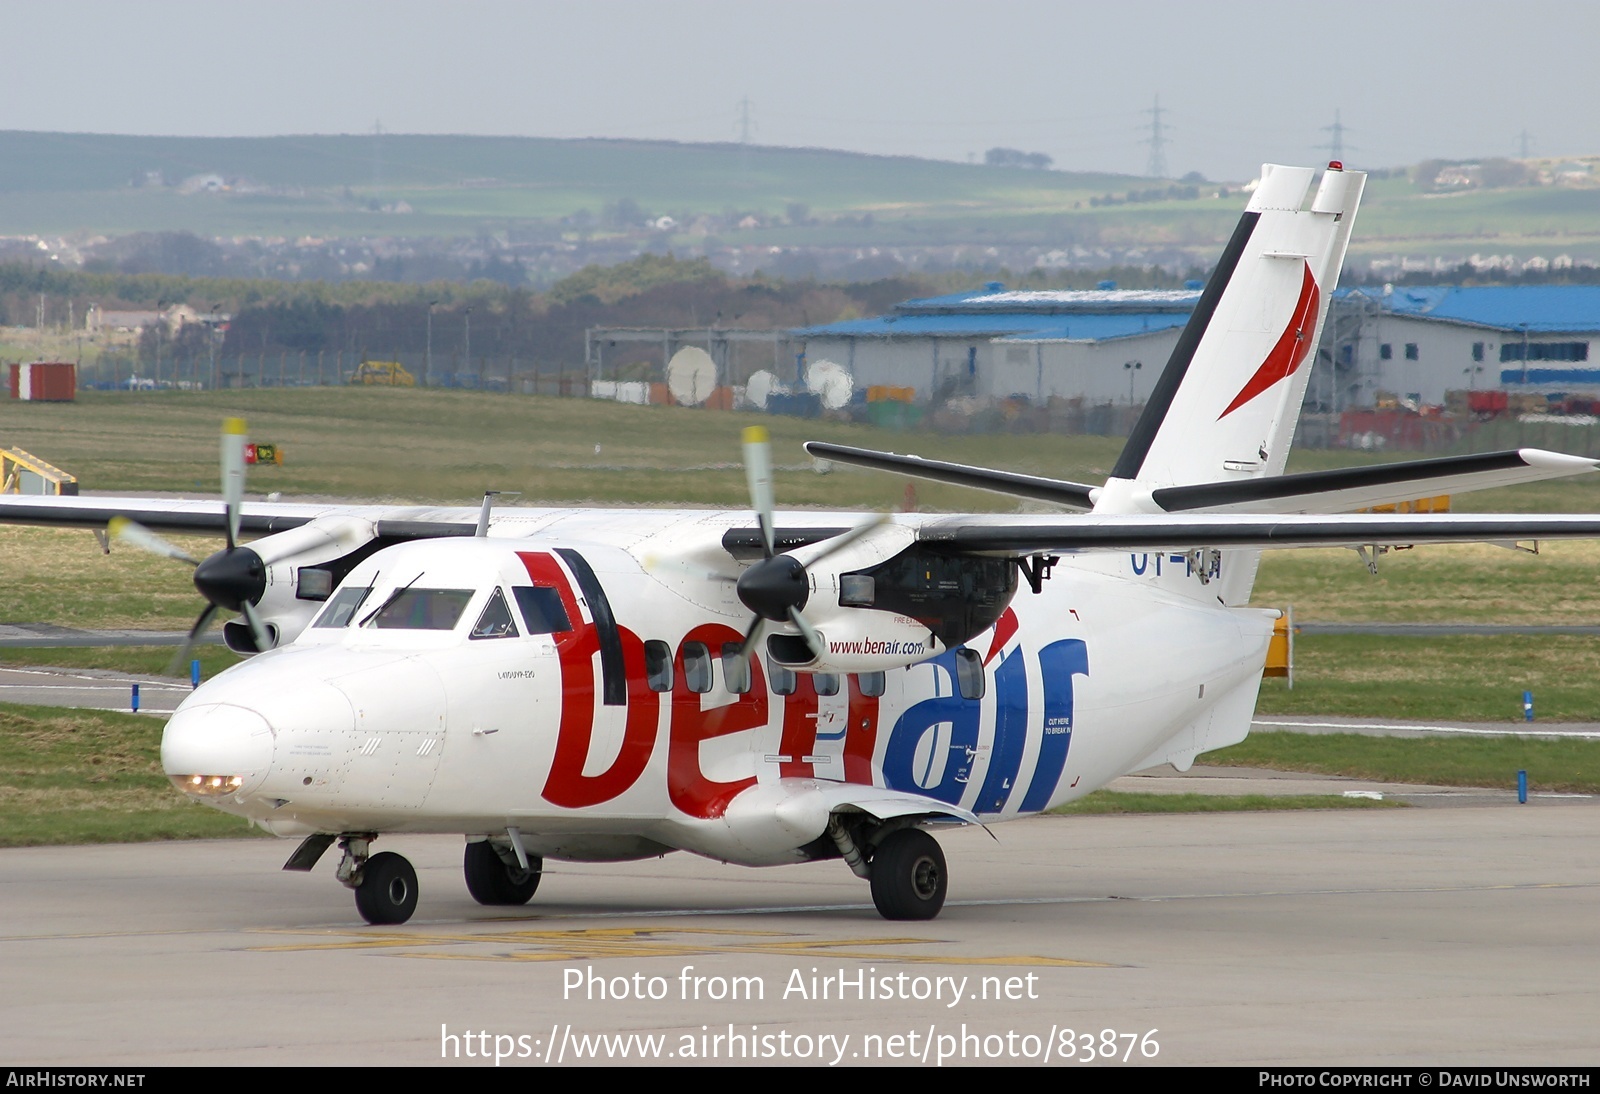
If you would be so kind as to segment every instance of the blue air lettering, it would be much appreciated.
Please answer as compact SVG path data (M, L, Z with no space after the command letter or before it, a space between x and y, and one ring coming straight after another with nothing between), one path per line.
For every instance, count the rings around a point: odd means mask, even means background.
M921 663L935 673L937 696L913 704L896 720L885 751L882 774L886 787L922 794L953 804L961 802L977 753L981 700L963 698L956 687L955 650ZM1038 757L1020 809L1025 813L1046 808L1061 779L1070 746L1074 703L1073 676L1088 674L1087 647L1081 639L1064 639L1045 646L1038 657L1043 687L1042 735ZM981 814L1002 813L1016 788L1026 746L1029 712L1027 657L1019 647L999 661L988 681L995 691L995 725L987 769L972 809Z
M1029 788L1020 808L1022 812L1035 812L1046 808L1059 783L1069 751L1073 719L1073 676L1089 674L1086 643L1078 639L1066 639L1049 644L1040 651L1039 657L1044 688L1044 725L1039 756Z
M996 697L995 730L988 767L974 809L978 813L997 813L1002 811L1012 791L1021 765L1026 739L1028 712L1027 675L1025 657L1020 646L1001 661L994 673Z
M980 701L963 699L956 687L956 651L951 649L938 657L919 663L935 673L935 692L947 692L911 705L899 718L892 731L882 767L886 787L923 794L951 804L960 802L978 745Z

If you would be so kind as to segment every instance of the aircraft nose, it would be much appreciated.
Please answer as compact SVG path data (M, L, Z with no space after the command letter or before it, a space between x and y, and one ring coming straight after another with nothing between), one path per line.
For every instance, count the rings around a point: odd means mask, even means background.
M250 793L264 781L272 762L273 738L268 722L258 713L229 703L180 708L168 722L162 737L161 754L163 769L175 785L193 798L213 800Z

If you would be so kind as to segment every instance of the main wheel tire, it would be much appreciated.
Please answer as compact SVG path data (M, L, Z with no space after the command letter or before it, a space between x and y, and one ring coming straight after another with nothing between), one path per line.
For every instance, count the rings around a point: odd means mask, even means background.
M405 857L391 852L384 852L370 857L363 869L362 883L355 889L356 904L361 916L371 925L389 925L405 923L413 915L418 901L418 885L415 870Z
M946 862L941 848L935 839L920 829L901 829L891 834L877 847L871 862L870 884L875 906L884 918L892 920L930 920L938 915L945 901L947 882Z
M542 876L542 858L529 855L529 869L524 870L517 866L509 865L502 860L490 841L482 840L466 844L463 867L468 891L478 903L490 906L517 906L525 904L536 892Z

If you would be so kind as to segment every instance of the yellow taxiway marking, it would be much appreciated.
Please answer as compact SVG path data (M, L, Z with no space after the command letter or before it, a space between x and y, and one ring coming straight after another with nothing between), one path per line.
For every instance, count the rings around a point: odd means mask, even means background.
M675 958L724 954L783 956L827 956L852 960L955 965L1078 967L1111 967L1104 963L1038 955L996 955L968 956L906 953L901 947L947 944L945 940L907 937L807 939L784 932L716 929L618 927L564 930L518 930L478 933L438 932L352 934L325 941L307 940L252 947L251 952L302 952L336 950L410 950L394 956L447 960L518 961L548 962L616 958ZM417 952L426 947L491 947L500 952ZM269 930L261 933L328 937L329 931Z

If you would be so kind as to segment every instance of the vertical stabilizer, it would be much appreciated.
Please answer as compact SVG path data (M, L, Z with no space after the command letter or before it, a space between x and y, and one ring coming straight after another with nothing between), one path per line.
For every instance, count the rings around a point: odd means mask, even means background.
M1307 206L1315 176L1313 169L1264 165L1260 181L1170 358L1105 487L1097 512L1159 511L1148 499L1155 487L1241 480L1282 474L1330 300L1338 278L1366 175L1330 165Z

